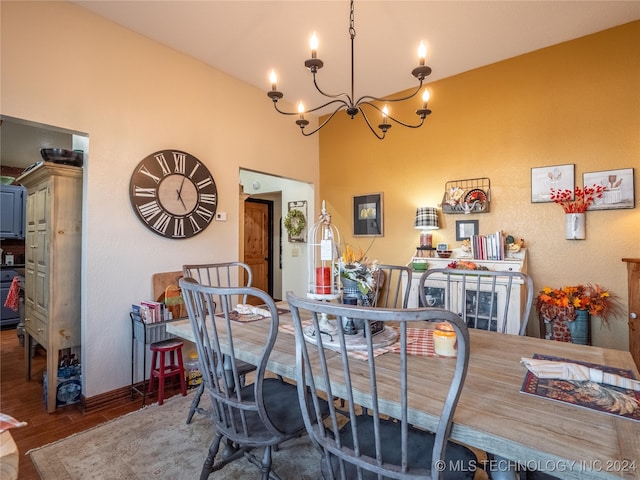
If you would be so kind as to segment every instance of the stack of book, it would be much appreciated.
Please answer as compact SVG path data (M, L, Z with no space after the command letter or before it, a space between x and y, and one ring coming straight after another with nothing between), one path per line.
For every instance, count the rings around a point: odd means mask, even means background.
M156 323L169 320L170 314L164 303L151 301L142 301L139 305L133 304L131 313L135 320L141 321L144 323Z
M472 235L470 238L471 249L473 258L479 260L504 260L505 256L505 240L501 231L496 232L496 233L488 235Z

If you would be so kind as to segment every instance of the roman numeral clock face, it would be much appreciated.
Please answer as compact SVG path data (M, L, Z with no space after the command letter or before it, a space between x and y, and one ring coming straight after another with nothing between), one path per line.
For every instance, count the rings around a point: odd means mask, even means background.
M155 233L167 238L182 239L193 237L204 230L214 219L217 206L217 188L210 172L197 158L185 152L174 150L162 150L148 156L139 163L133 172L130 183L130 201L136 214L143 224Z

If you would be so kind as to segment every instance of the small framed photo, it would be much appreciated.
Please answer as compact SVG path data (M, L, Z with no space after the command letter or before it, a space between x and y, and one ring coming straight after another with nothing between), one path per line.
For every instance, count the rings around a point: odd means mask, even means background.
M551 202L551 189L558 190L571 190L571 198L573 201L573 195L575 182L574 173L574 164L569 164L565 165L560 165L544 167L535 167L531 169L531 203Z
M448 244L444 243L438 243L436 249L438 251L447 251L448 249Z
M456 240L461 241L470 239L470 237L474 235L478 235L478 220L456 220Z
M583 173L583 187L591 187L596 184L604 187L601 198L596 198L594 202L589 206L588 210L622 209L635 207L634 188L634 168L622 169Z
M374 193L372 194L353 196L353 232L354 237L363 236L383 236L383 193Z

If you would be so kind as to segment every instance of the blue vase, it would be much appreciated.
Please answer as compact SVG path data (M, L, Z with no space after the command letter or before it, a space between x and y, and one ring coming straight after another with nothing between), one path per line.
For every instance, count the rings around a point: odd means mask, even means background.
M576 319L573 321L568 321L567 325L571 335L571 342L575 344L589 345L590 316L589 313L586 309L576 309Z

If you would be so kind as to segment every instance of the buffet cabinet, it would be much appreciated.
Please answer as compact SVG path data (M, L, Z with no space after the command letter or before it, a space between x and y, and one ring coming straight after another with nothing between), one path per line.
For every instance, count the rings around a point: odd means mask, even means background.
M520 279L515 279L509 288L507 278L502 281L497 276L495 295L490 292L492 288L489 280L477 291L475 283L468 280L466 286L460 281L451 280L448 286L445 275L435 274L425 282L425 297L428 305L421 305L419 294L419 281L425 271L413 270L410 282L405 288L410 288L408 308L428 307L448 308L462 316L465 310L467 319L477 320L471 317L478 312L478 325L485 325L489 321L491 330L497 330L498 312L504 312L506 299L518 306L524 304L526 297L525 286ZM427 263L427 269L443 269L453 262L467 261L494 271L509 271L527 273L526 249L511 253L503 260L474 260L459 248L453 251L451 258L419 258ZM509 306L506 333L518 335L521 323L521 309ZM483 318L485 312L494 312L493 318ZM408 266L412 266L413 260L419 257L414 257Z
M80 273L82 222L82 168L43 162L16 180L27 188L25 259L25 357L27 381L31 376L32 341L38 342L47 352L46 400L47 412L53 412L56 408L57 376L60 350L80 346Z

